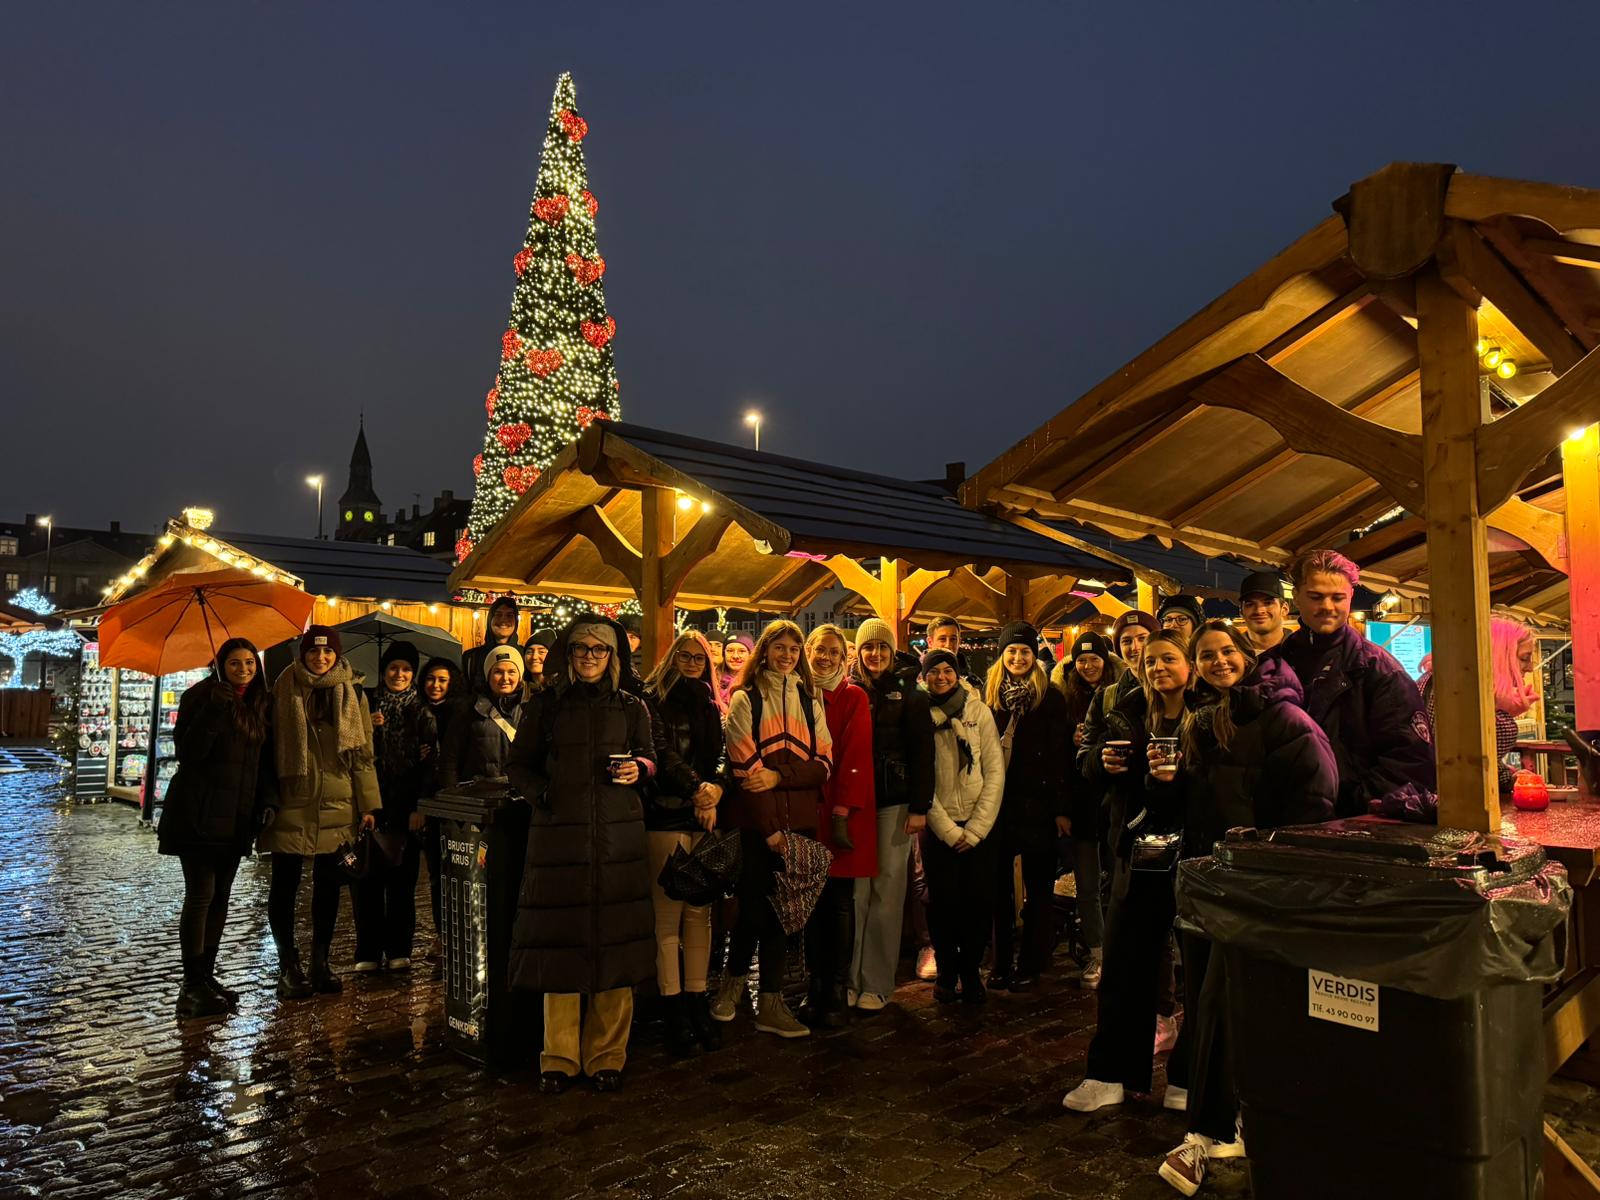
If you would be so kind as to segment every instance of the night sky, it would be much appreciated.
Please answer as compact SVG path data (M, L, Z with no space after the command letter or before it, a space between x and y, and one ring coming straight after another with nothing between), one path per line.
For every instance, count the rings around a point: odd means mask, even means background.
M1455 162L1472 171L1600 187L1594 60L1600 5L1574 3L942 4L864 5L207 3L8 3L0 47L0 517L50 511L60 523L150 529L188 503L213 505L221 528L310 535L316 516L304 475L322 469L338 496L362 407L385 509L469 487L556 75L575 73L611 312L625 419L731 441L749 438L738 417L752 403L764 409L763 448L911 477L941 476L947 459L981 466L1326 215L1350 182L1397 158Z

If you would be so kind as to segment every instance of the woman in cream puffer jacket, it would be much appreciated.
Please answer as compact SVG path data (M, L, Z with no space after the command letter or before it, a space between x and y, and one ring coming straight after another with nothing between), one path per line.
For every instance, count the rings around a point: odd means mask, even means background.
M993 715L983 700L961 684L955 655L936 649L922 659L922 679L930 694L935 735L935 792L926 827L919 836L929 894L929 927L939 969L934 996L941 1002L982 1003L987 995L978 968L987 947L994 899L994 849L988 837L1000 810L1005 778L1004 753Z

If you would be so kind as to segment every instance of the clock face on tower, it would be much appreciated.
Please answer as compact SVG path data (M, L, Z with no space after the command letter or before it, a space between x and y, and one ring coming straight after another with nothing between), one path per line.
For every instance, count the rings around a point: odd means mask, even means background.
M346 510L344 513L344 520L348 522L354 520L354 513L350 510Z
M375 519L374 511L368 510L363 512L363 520L369 523L373 522Z

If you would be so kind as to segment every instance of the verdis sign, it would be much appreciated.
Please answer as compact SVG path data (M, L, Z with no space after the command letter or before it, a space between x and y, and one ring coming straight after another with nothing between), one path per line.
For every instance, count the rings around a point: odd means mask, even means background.
M1373 983L1340 977L1311 969L1308 973L1308 1015L1313 1018L1374 1032L1379 1030L1379 987Z

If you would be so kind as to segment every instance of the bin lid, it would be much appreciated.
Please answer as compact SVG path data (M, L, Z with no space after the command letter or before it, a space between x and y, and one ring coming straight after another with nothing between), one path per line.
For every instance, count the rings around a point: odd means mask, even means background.
M435 795L420 799L418 809L425 815L481 824L491 821L495 812L510 802L511 792L509 781L503 778L478 778L438 791Z
M1454 880L1480 889L1505 887L1535 876L1545 865L1545 852L1540 845L1519 837L1367 817L1352 817L1319 824L1281 827L1275 829L1235 828L1214 849L1217 861L1232 869L1394 881Z

